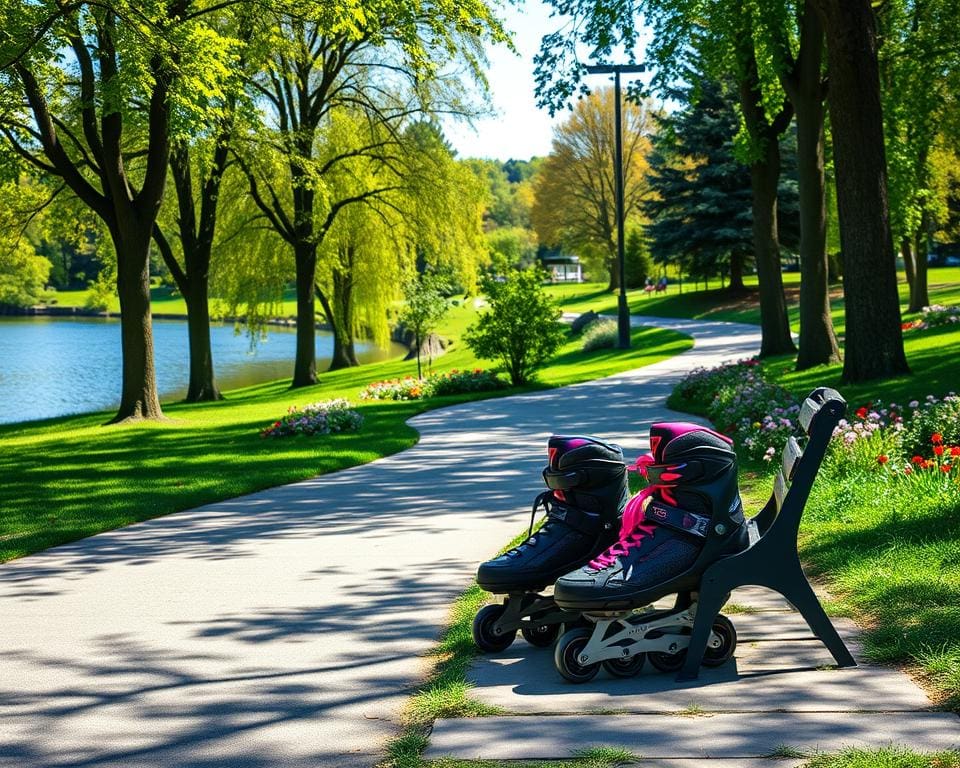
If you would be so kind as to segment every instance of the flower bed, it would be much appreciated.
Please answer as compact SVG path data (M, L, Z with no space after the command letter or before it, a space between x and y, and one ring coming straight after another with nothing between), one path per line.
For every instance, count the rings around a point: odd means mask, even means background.
M907 477L922 472L939 471L943 479L960 479L960 398L952 393L941 399L931 396L902 405L877 401L853 407L836 428L824 465L831 474L842 476L864 471L895 472ZM797 398L782 388L766 380L756 360L746 360L712 369L698 369L684 378L678 386L678 393L687 400L707 404L707 415L721 431L733 438L740 456L755 460L775 461L790 435L799 434Z
M307 435L315 435L358 431L362 425L363 419L361 414L350 408L350 403L344 399L336 399L300 406L291 406L286 415L261 431L261 437L279 437L302 434Z
M495 390L508 386L491 371L478 368L471 370L463 370L453 369L449 372L431 374L423 379L412 377L376 382L369 385L362 390L359 396L361 400L412 400L444 395Z
M960 306L931 305L922 308L920 318L915 320L902 323L902 329L906 331L919 330L953 324L960 322Z

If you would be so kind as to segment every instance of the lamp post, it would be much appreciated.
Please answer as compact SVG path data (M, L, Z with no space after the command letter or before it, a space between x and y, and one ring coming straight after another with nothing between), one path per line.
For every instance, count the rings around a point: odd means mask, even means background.
M617 230L617 248L619 279L618 314L618 349L630 349L630 321L626 295L624 250L625 246L624 223L624 189L622 135L622 111L620 78L621 74L635 74L645 72L643 65L589 65L585 67L588 74L614 74L615 108L615 156L614 163L616 220Z

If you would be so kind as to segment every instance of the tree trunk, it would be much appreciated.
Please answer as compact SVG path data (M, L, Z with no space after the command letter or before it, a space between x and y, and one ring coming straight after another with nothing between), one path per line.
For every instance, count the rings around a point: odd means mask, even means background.
M122 232L118 230L111 233L117 255L117 285L121 311L122 378L121 401L117 412L110 424L142 419L162 419L163 415L157 392L154 357L150 300L149 267L149 253L152 224L143 231ZM141 229L130 224L131 231Z
M215 381L210 334L210 321L208 301L208 282L207 275L195 275L191 278L189 292L183 294L187 307L187 318L189 342L190 370L190 379L186 401L191 402L216 401L223 399Z
M779 145L775 137L766 139L762 152L762 157L751 165L753 228L754 245L759 284L762 337L760 355L765 356L792 353L796 351L791 335L783 286L777 223L777 197L780 172L780 158Z
M914 253L911 238L905 235L901 240L901 253L904 263L905 275L911 298L911 305L914 292L914 287L916 279L916 266Z
M730 274L729 291L733 293L740 293L746 290L743 280L744 255L740 253L731 253L730 262Z
M315 311L314 290L316 271L316 245L300 242L294 246L296 269L297 321L295 366L291 389L316 384Z
M913 250L915 270L915 278L910 287L910 299L908 311L917 313L930 304L928 289L928 275L927 252L924 241L924 234L926 230L926 214L924 214L921 230L917 235Z
M797 153L800 226L800 338L796 370L802 370L815 366L840 361L840 351L832 320L829 296L829 271L826 243L827 216L824 159L824 108L821 72L823 33L819 18L808 2L803 11L796 87L791 95L797 126Z
M832 132L843 265L846 326L843 380L857 382L909 372L903 346L895 257L889 219L887 181L874 11L869 0L815 0L826 34L829 68L829 104Z
M772 123L768 118L762 102L759 77L752 39L744 29L739 42L746 66L739 83L739 94L745 125L756 148L755 158L751 165L752 225L755 258L758 276L761 319L761 356L792 353L796 351L791 335L783 286L777 220L777 201L781 166L779 137L789 124L792 113L787 103Z
M342 324L334 313L333 309L325 293L317 287L316 294L320 301L333 337L333 347L331 361L328 370L332 371L352 366L346 348L346 341L342 332Z
M346 246L345 250L346 266L343 270L334 269L332 273L334 310L338 312L338 333L335 338L339 335L341 351L340 356L346 362L346 366L338 363L338 367L353 367L359 365L355 351L353 303L353 274L354 250L352 246Z

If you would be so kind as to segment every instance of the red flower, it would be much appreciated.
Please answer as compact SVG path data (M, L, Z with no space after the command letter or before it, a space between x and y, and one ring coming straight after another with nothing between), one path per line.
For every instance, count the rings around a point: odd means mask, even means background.
M944 446L942 445L935 445L933 449L933 451L936 456L940 456L943 455L944 451Z
M865 406L858 408L855 413L858 417L862 418L866 418L869 409Z
M911 463L919 465L923 465L925 460L921 456L917 455L916 455L910 459Z
M960 456L960 446L954 446L950 448L950 455L954 457Z
M931 435L931 442L934 444L941 444L943 441L942 433L936 432Z
M947 473L951 471L951 465L947 464L943 464L941 467L942 472Z
M905 475L909 475L913 472L912 468L908 466L903 469Z
M882 454L877 456L877 462L882 465L888 463L889 459L890 458L886 455Z

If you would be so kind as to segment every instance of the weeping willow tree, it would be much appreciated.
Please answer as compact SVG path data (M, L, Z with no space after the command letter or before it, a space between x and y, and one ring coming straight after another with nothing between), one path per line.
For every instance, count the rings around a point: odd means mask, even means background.
M401 3L360 0L350 3L306 2L294 9L283 5L265 11L262 22L272 29L265 66L247 84L260 109L260 122L247 136L246 148L236 153L250 184L250 193L266 219L294 251L297 294L297 349L292 386L307 386L316 382L314 329L316 286L333 283L333 274L320 274L319 252L339 216L352 206L390 206L389 198L401 189L393 183L335 194L345 186L330 178L357 160L365 160L398 177L397 152L404 128L414 119L437 114L468 115L477 112L471 101L471 83L485 89L483 43L506 41L506 35L486 0L463 0L457 3L417 0ZM324 142L338 109L362 114L365 125L356 135L360 142L335 145ZM278 155L287 168L283 175L274 174L276 162L265 156ZM334 357L334 368L350 361Z
M468 291L475 289L479 266L485 261L486 249L482 231L483 188L469 168L455 160L437 128L428 122L417 122L407 127L396 139L390 163L367 157L361 152L337 164L336 170L325 175L326 192L337 200L362 196L365 189L385 190L343 210L325 235L318 257L316 293L335 338L330 370L358 364L355 352L355 338L365 336L383 347L389 338L387 307L399 297L400 287L416 269L443 270ZM344 111L332 116L328 152L342 152L359 134L363 116Z

